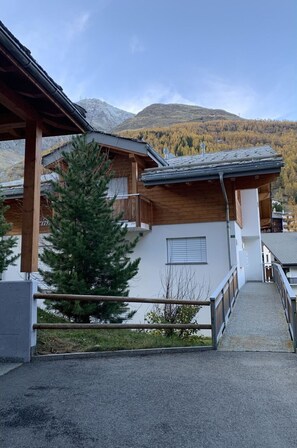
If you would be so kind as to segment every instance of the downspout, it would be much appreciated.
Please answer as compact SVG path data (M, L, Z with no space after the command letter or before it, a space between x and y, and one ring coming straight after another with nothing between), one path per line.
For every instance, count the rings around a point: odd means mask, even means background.
M229 203L225 186L223 178L224 174L222 171L220 174L219 172L219 176L222 192L225 200L226 208L226 221L227 239L228 257L229 265L229 269L233 268L232 267L231 258L230 238L230 218Z

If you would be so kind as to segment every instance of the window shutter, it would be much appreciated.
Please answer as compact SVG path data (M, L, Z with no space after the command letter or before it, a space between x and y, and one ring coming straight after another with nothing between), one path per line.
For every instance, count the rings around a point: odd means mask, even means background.
M206 241L206 237L194 237L192 238L177 238L167 239L167 262L172 264L177 263L177 264L190 263L207 263Z

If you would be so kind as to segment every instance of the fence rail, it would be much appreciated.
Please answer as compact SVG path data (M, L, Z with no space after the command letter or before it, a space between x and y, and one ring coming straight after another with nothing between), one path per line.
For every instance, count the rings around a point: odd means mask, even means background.
M210 306L210 301L185 300L169 299L149 298L145 298L112 296L90 295L59 294L43 293L34 293L34 299L47 299L55 301L77 301L100 302L111 302L144 303L167 304L187 305L200 306Z
M193 323L181 324L173 323L151 324L143 323L139 324L133 323L126 324L104 323L37 323L33 325L33 329L38 330L43 329L54 330L61 329L65 330L74 329L167 329L178 329L211 330L212 338L212 348L216 349L218 341L224 329L237 295L238 289L237 268L233 267L221 283L208 300L203 301L199 300L188 300L149 298L125 297L111 296L89 295L57 294L53 294L37 293L33 296L35 300L40 299L47 299L55 301L110 302L144 303L159 304L167 304L201 306L211 307L211 324L199 324Z
M212 329L211 324L196 324L192 323L182 324L173 323L155 324L131 324L95 323L54 323L37 323L33 325L33 329L37 330L42 329L54 330L61 329L65 330L74 329L82 329L86 330L91 329L179 329L210 330ZM186 300L171 299L145 298L111 296L87 295L53 294L36 293L33 296L35 300L42 299L47 299L55 301L67 301L100 302L115 302L136 303L169 304L181 305L202 306L210 306L210 301Z
M296 296L293 290L290 285L288 280L281 266L276 263L272 264L273 269L273 273L274 279L280 294L283 306L285 311L285 315L287 320L290 333L293 342L294 352L296 352L297 342L297 326L296 303Z
M84 329L82 330L90 329L186 329L184 330L190 329L199 330L204 329L211 330L211 324L103 324L97 324L89 323L91 324L81 323L65 323L67 324L59 323L55 324L47 323L33 324L33 329L51 329L55 330L60 329L70 330L77 329Z
M227 275L216 289L211 295L210 299L211 305L211 313L212 335L212 340L213 348L216 349L220 338L221 337L231 313L238 293L238 280L237 267L233 266Z

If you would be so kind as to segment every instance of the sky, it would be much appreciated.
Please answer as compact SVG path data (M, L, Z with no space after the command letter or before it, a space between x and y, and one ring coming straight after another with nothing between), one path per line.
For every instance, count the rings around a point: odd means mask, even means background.
M98 98L112 105L134 113L153 103L177 103L224 109L245 118L266 119L297 120L297 0L25 0L0 0L0 19L23 44L30 49L33 56L55 81L60 85L72 101L88 98Z

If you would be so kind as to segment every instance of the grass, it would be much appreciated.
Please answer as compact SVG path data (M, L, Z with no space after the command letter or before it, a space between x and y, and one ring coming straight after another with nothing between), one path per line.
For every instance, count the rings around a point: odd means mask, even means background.
M200 336L192 336L183 340L176 335L169 338L153 332L141 331L133 331L124 329L122 330L38 330L37 335L37 343L36 354L67 353L75 352L108 351L130 349L158 348L169 347L202 346L207 346L211 345L211 338ZM44 310L38 308L38 323L61 323L66 320Z

